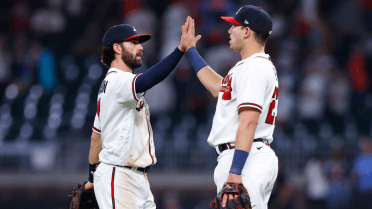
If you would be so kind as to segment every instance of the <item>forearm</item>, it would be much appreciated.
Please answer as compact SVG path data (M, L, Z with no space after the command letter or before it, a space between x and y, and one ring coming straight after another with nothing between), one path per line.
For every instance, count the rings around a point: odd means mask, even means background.
M244 166L252 146L255 128L255 126L251 124L241 123L238 128L237 133L235 144L235 150L232 164L230 170L229 174L241 175Z
M91 164L95 164L100 163L99 160L99 154L102 149L103 148L93 148L91 147L89 154L89 163Z
M213 70L210 66L207 66L203 68L197 73L197 76L200 81L204 86L212 95L215 98L217 98L219 94L220 89L222 80L223 78Z
M260 118L261 111L256 108L248 107L241 107L239 110L240 123L237 132L235 144L235 149L244 150L242 151L250 152L254 139L255 132L258 124L259 116Z
M255 130L257 126L255 123L241 123L238 128L237 133L235 144L235 149L245 151L249 153L251 149L254 139Z
M91 143L89 155L89 164L95 164L100 163L99 160L99 153L101 152L102 148L102 141L100 135L96 133L93 133L91 139Z
M135 83L136 93L139 93L144 92L151 88L165 79L172 71L176 66L181 59L184 53L177 47L172 53L162 60L150 68L145 72L138 76Z
M205 87L213 96L213 97L217 98L218 96L221 85L222 77L218 74L209 66L207 64L194 47L191 47L187 52L187 54L197 76L200 81Z
M249 154L251 150L254 139L255 131L257 126L260 113L261 112L256 109L248 107L244 107L239 109L240 123L237 132L235 143L235 151L232 164L230 171L230 174L241 175L244 166Z

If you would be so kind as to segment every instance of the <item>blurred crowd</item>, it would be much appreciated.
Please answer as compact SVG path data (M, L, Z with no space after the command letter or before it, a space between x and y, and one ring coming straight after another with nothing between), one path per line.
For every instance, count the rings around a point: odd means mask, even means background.
M371 87L372 65L372 1L366 0L160 0L121 0L43 0L39 1L23 0L0 1L0 145L9 142L26 143L30 141L58 141L68 138L89 138L96 109L96 100L99 84L108 69L100 63L101 39L105 31L113 25L124 23L133 24L139 33L152 34L152 39L144 44L143 66L133 72L141 73L169 54L179 44L182 26L189 15L196 20L196 33L203 36L197 45L197 49L211 67L223 77L242 57L229 49L227 32L230 26L219 17L233 15L242 5L251 4L264 8L273 18L273 32L268 41L266 49L277 69L280 89L277 125L273 145L280 159L281 154L300 145L314 157L304 159L303 171L307 177L303 179L289 176L286 170L278 178L278 193L274 192L273 199L276 208L301 208L301 199L305 199L316 208L354 208L355 204L364 202L372 193L371 139L362 136L372 136L372 96ZM199 82L188 60L185 56L168 78L147 92L146 99L150 106L157 152L161 153L165 144L170 145L181 154L195 143L200 150L208 149L206 141L211 125L216 101ZM303 192L294 192L302 180L310 183ZM297 201L288 202L292 196L298 196ZM196 156L196 164L202 159Z

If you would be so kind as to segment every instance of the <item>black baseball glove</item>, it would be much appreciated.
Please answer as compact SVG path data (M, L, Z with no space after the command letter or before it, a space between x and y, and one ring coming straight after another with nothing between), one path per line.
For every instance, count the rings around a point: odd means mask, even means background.
M71 196L72 196L72 200L70 205L70 209L99 209L97 201L93 190L85 190L85 186L86 182L85 182L78 184L78 185L77 189L74 188Z
M247 190L244 186L243 184L239 183L240 184L234 183L230 183L226 182L223 187L223 189L219 192L214 200L210 203L210 207L212 208L219 209L252 209L249 194ZM222 198L224 194L227 194L238 195L238 196L232 199L228 199L226 205L226 207L222 207Z

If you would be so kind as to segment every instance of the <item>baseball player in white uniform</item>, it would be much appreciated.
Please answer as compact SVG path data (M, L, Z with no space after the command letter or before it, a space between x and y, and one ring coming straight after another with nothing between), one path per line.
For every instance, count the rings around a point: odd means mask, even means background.
M276 121L279 88L276 70L268 54L264 54L265 43L272 30L272 22L269 14L260 7L248 5L240 8L234 17L220 17L233 25L228 32L230 36L230 48L235 51L240 52L242 59L229 71L227 75L223 78L212 70L194 48L187 51L189 58L199 79L218 101L211 131L207 142L215 148L218 164L214 173L214 178L217 188L217 193L221 190L225 182L242 183L247 189L250 196L252 206L256 209L266 209L270 195L278 173L278 158L270 147L273 140L273 133ZM222 207L225 207L228 198L233 199L232 195L225 194L222 198Z
M151 34L138 34L133 26L126 24L112 26L105 34L102 40L103 48L102 62L110 68L101 84L97 100L97 111L94 122L89 157L90 168L89 179L85 186L86 189L92 189L94 184L94 191L100 209L151 209L156 208L146 175L151 165L156 163L155 149L152 129L150 123L150 116L149 107L144 98L145 91L162 81L175 67L187 49L185 46L187 41L191 42L191 39L186 39L182 36L180 44L171 54L142 74L133 74L132 70L142 65L142 49L141 43L151 39ZM182 34L187 34L189 28L193 27L188 20L182 28ZM188 46L193 46L189 42Z

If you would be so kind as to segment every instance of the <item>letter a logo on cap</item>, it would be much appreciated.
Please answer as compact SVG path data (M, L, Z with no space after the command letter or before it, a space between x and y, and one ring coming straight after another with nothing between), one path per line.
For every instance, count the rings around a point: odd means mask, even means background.
M137 30L133 27L134 30L132 31L136 31Z

